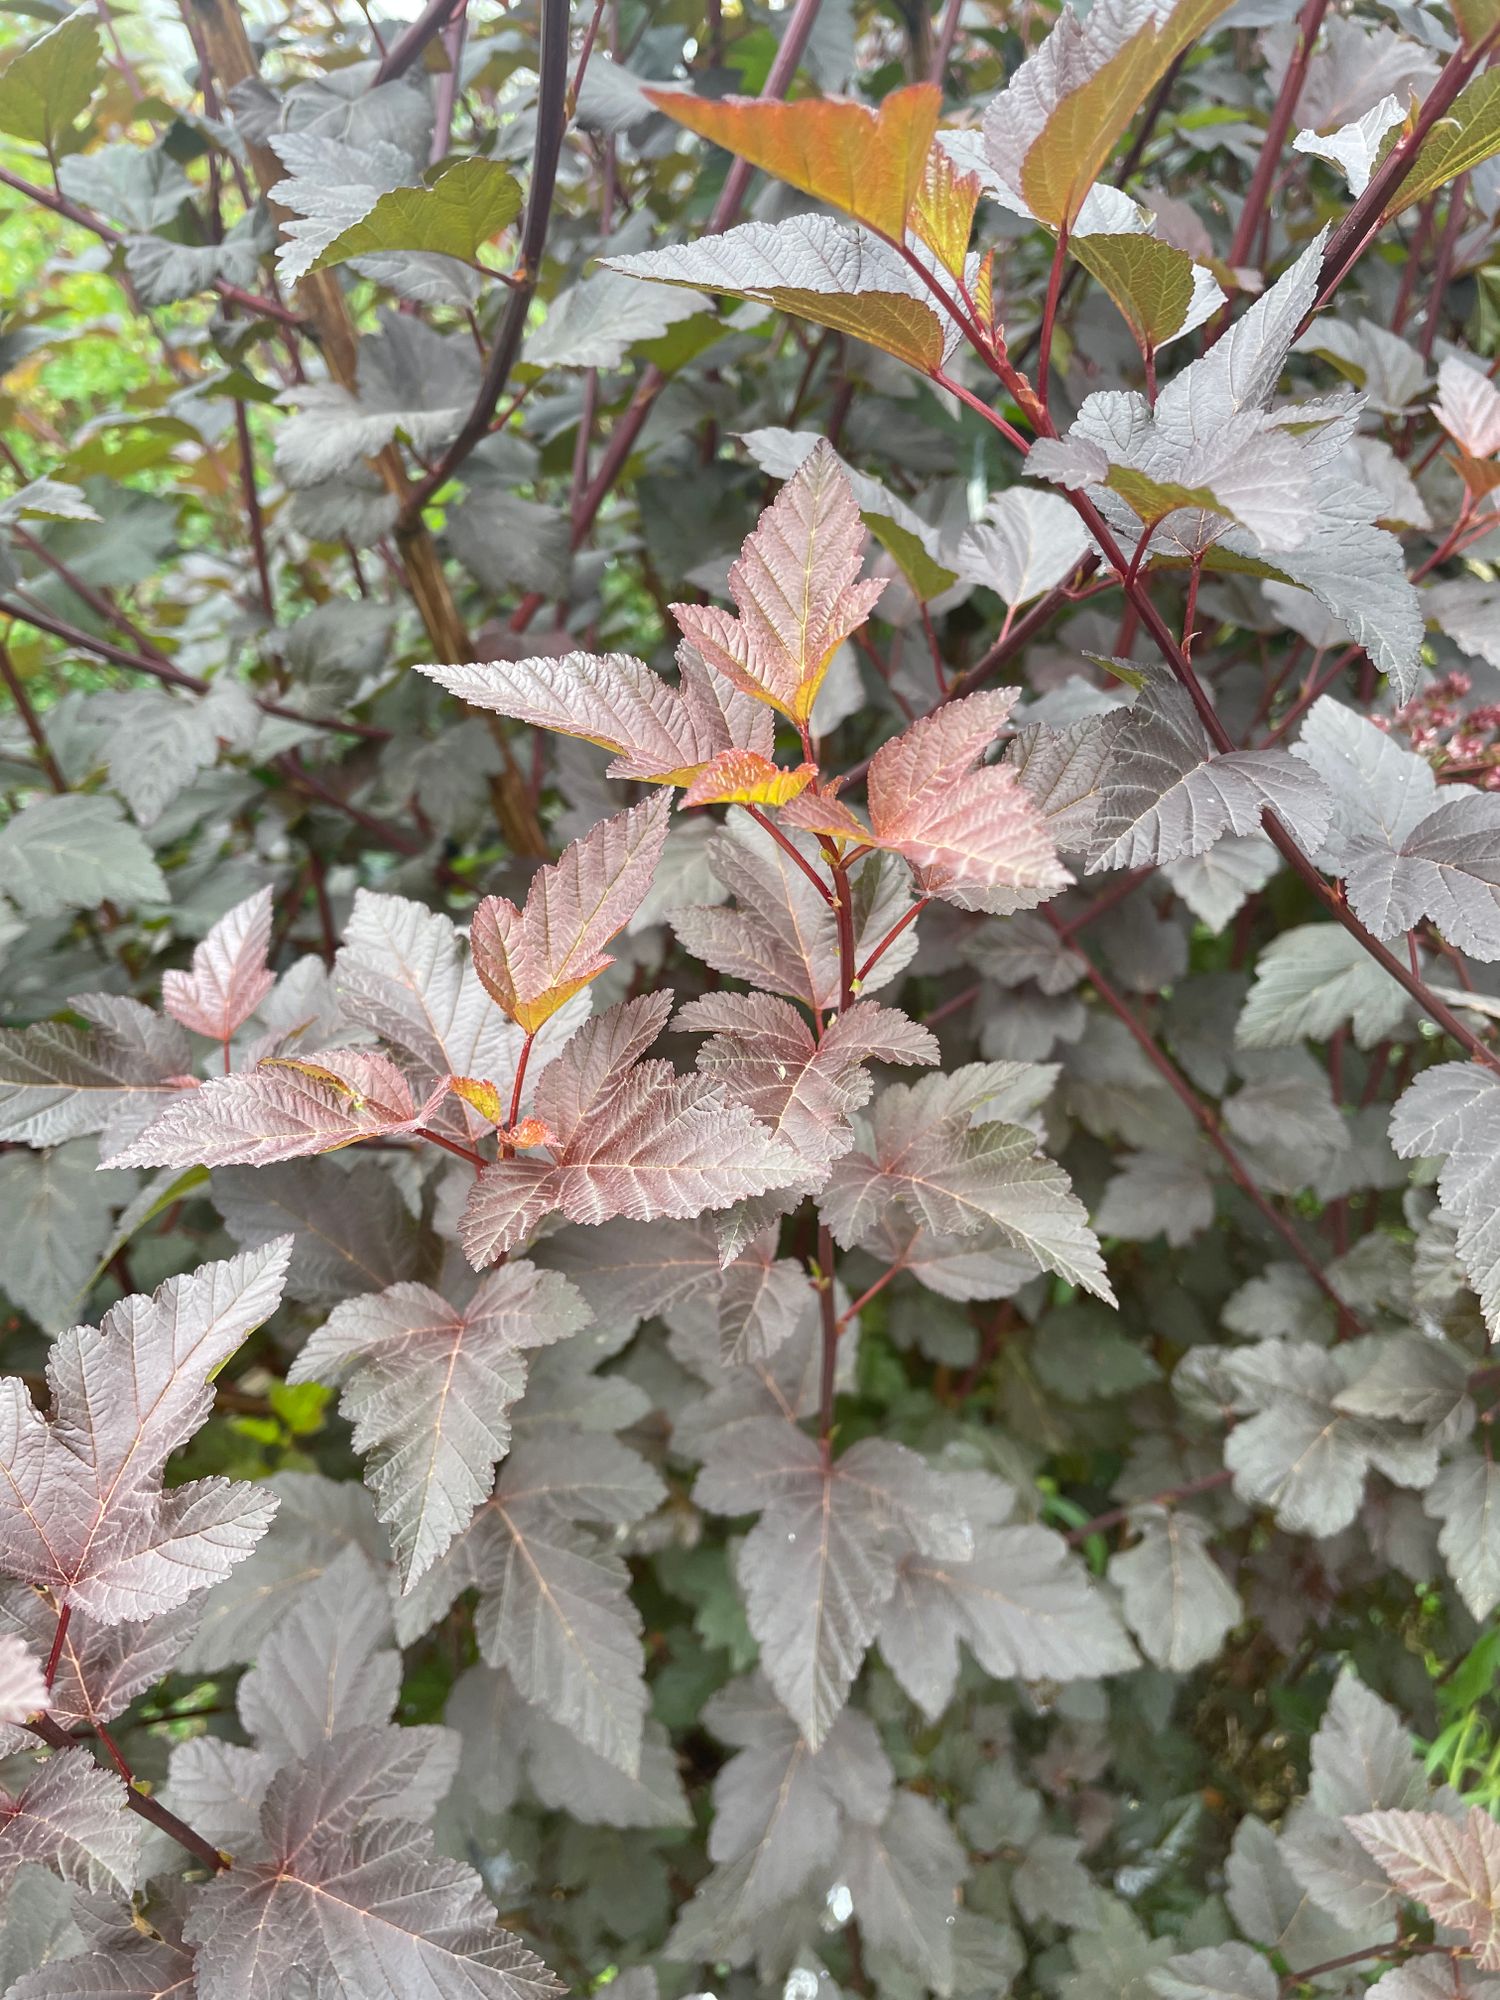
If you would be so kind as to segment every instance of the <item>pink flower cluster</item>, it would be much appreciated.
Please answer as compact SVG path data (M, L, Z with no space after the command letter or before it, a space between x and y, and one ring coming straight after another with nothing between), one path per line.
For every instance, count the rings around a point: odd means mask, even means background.
M1464 703L1473 686L1470 674L1456 669L1434 683L1388 718L1373 717L1379 727L1405 736L1414 750L1429 758L1445 782L1467 781L1483 789L1500 789L1500 703L1492 702L1465 709Z

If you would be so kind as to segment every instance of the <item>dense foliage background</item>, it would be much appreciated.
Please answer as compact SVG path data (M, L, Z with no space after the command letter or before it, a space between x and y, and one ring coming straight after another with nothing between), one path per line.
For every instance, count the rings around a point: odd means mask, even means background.
M0 18L0 990L0 1367L0 1992L17 1995L388 1996L999 1994L1072 2000L1483 2000L1500 1992L1500 1481L1491 1456L1500 1318L1500 256L1500 17L1492 1L1097 0L1087 15L1005 0L436 0L429 7L14 0Z

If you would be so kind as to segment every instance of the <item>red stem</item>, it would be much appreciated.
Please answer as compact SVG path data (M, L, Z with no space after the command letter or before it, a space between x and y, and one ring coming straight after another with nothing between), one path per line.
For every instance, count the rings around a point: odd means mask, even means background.
M1080 1546L1091 1536L1118 1525L1138 1506L1166 1505L1220 1488L1230 1482L1233 1473L1227 1467L1138 1501L1133 1501L1104 1512L1069 1532L1066 1538L1071 1546Z
M1050 356L1060 299L1060 291L1066 266L1066 253L1069 233L1067 223L1063 222L1059 227L1050 272L1041 329L1037 366L1037 388L1044 405L1049 399Z
M855 1319L861 1310L906 1268L904 1260L892 1264L846 1308L837 1321L837 1329L840 1334L845 1326Z
M401 76L418 59L429 42L441 31L462 0L431 0L420 16L408 26L384 56L376 72L372 87L389 82Z
M55 791L61 793L69 789L66 779L56 760L41 722L9 655L8 648L0 640L0 673L20 717L36 749L39 763Z
M1260 150L1227 259L1231 268L1247 264L1277 171L1281 164L1284 145L1330 0L1306 0L1298 19L1298 42L1286 72Z
M1430 132L1485 61L1500 34L1500 23L1472 50L1458 48L1443 67L1428 94L1411 133L1392 149L1327 245L1321 268L1319 293L1299 333L1327 303L1377 233L1389 200L1396 194Z
M52 1688L71 1618L71 1603L64 1603L59 1613L54 1637L44 1670L44 1683L49 1692Z
M124 1786L126 1807L172 1838L211 1872L221 1872L230 1866L229 1859L185 1822L154 1798L138 1789L133 1782ZM49 1717L43 1717L25 1725L29 1732L54 1749L76 1752L80 1747L74 1738Z
M469 1163L477 1173L486 1168L490 1163L478 1152L429 1127L419 1127L414 1129L416 1136L453 1154Z
M526 1033L518 1060L510 1102L507 1123L508 1129L514 1130L519 1118L523 1087L528 1064L535 1038L535 1031ZM514 1154L514 1147L503 1143L500 1150L502 1158L511 1158Z
M247 411L243 401L235 400L234 409L240 476L263 608L269 621L275 625L275 604L267 553L263 517L257 487Z
M643 376L624 414L615 424L593 480L579 499L572 526L572 545L576 550L586 539L599 510L618 479L668 377L652 363ZM801 61L822 0L799 0L785 29L761 96L767 99L783 98ZM735 222L753 170L746 162L736 160L727 177L703 234L720 234ZM536 595L525 601L511 620L512 630L523 631L541 605L542 599Z
M873 949L854 977L853 990L857 992L878 960L910 923L912 923L931 899L930 895L923 895L897 920Z
M835 902L835 894L796 847L757 805L746 803L743 808L750 816L787 854L816 889L823 900L831 905Z
M1465 212L1467 173L1458 175L1450 188L1448 213L1434 266L1431 289L1421 339L1419 344L1424 363L1430 363L1441 318L1441 305L1448 286Z

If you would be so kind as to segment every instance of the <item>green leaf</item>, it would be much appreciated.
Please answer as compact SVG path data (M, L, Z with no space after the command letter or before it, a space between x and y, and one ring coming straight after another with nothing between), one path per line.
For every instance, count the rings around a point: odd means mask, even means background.
M0 833L0 874L9 896L26 915L41 916L94 907L103 900L166 900L167 886L141 834L125 822L120 804L110 797L69 794L35 799L12 817Z
M1221 505L1209 488L1187 486L1175 481L1160 481L1135 468L1113 464L1104 483L1121 497L1145 524L1152 525L1179 508L1195 508L1221 515L1229 515L1230 510Z
M208 1168L195 1166L184 1170L163 1169L146 1183L118 1217L115 1232L106 1245L80 1293L80 1298L95 1285L118 1253L129 1243L138 1231L209 1182L210 1177Z
M933 558L917 535L893 519L874 511L862 511L861 518L876 540L895 561L915 595L923 601L928 601L949 589L957 579L955 573Z
M1465 48L1476 49L1500 24L1500 0L1453 0L1452 11L1459 28Z
M26 47L0 71L0 131L45 148L50 154L88 105L103 70L98 27L94 14L81 9Z
M1500 70L1490 70L1475 78L1459 95L1447 115L1436 122L1418 152L1416 160L1386 208L1383 220L1387 221L1451 181L1500 152Z
M1154 350L1181 331L1187 318L1194 292L1193 259L1184 251L1144 233L1086 235L1072 239L1069 246L1074 257L1105 288L1127 322L1140 347Z
M450 168L430 187L400 187L380 195L368 213L334 238L309 267L314 272L356 257L397 252L435 253L473 262L480 248L514 220L521 207L521 186L497 161L475 155Z

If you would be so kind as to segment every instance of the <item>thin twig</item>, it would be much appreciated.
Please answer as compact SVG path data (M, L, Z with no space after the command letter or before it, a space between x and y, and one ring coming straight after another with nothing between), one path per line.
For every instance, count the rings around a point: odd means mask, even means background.
M132 651L78 628L36 606L0 598L0 614L46 632L67 644L124 668L146 674L164 683L200 695L209 692L211 683L178 668L163 657ZM386 729L347 718L308 715L270 698L254 695L255 703L263 712L321 730L355 736L374 743L387 742L391 733Z
M1130 1502L1106 1511L1070 1531L1066 1538L1071 1546L1079 1547L1092 1535L1103 1532L1123 1522L1137 1506L1169 1506L1179 1501L1221 1488L1232 1480L1232 1471L1228 1468L1221 1468L1216 1471L1142 1499Z
M428 44L443 28L463 0L429 0L429 4L401 35L384 55L374 76L374 86L390 82L402 76L422 54Z
M796 847L757 805L746 803L743 808L749 815L788 856L811 883L825 902L831 905L835 902L834 892Z
M52 751L44 729L22 681L16 671L7 646L0 640L0 676L4 681L23 723L36 749L39 762L54 790L61 793L70 789Z
M0 182L58 216L88 231L112 246L119 246L124 240L121 233L64 196L24 179L7 168L0 167ZM274 300L217 280L211 288L259 317L269 318L289 327L301 328L302 317Z
M575 549L583 544L602 505L618 479L668 377L652 363L643 376L624 414L615 424L597 470L574 514L572 544ZM803 55L822 0L799 0L785 29L761 96L769 100L784 97ZM744 161L736 161L727 177L703 234L721 234L736 221L753 170ZM540 606L540 598L520 608L511 629L522 630Z
M1296 48L1288 64L1260 149L1226 262L1233 268L1247 264L1277 171L1281 165L1283 148L1330 0L1306 0L1298 19Z
M247 410L244 402L236 398L234 405L237 448L241 485L259 585L262 606L269 621L275 624L275 604L265 538L264 523L257 487Z
M213 1873L228 1869L229 1859L184 1821L153 1797L143 1792L132 1782L123 1786L126 1807L172 1838ZM42 1717L25 1724L29 1732L54 1749L75 1752L81 1748L70 1734L49 1717Z
M1224 1163L1233 1181L1261 1214L1324 1295L1340 1313L1347 1311L1346 1304L1331 1284L1316 1253L1303 1240L1291 1223L1266 1197L1223 1132L1217 1112L1201 1098L1080 945L1069 940L1088 964L1090 981L1099 996L1120 1021L1191 1116ZM1041 912L1056 933L1062 932L1062 921L1048 908Z
M567 122L568 0L542 0L539 94L530 183L519 249L519 260L494 345L475 401L459 432L432 471L412 488L402 507L402 522L415 522L426 502L443 486L489 432L490 423L519 355L545 248L562 140Z

